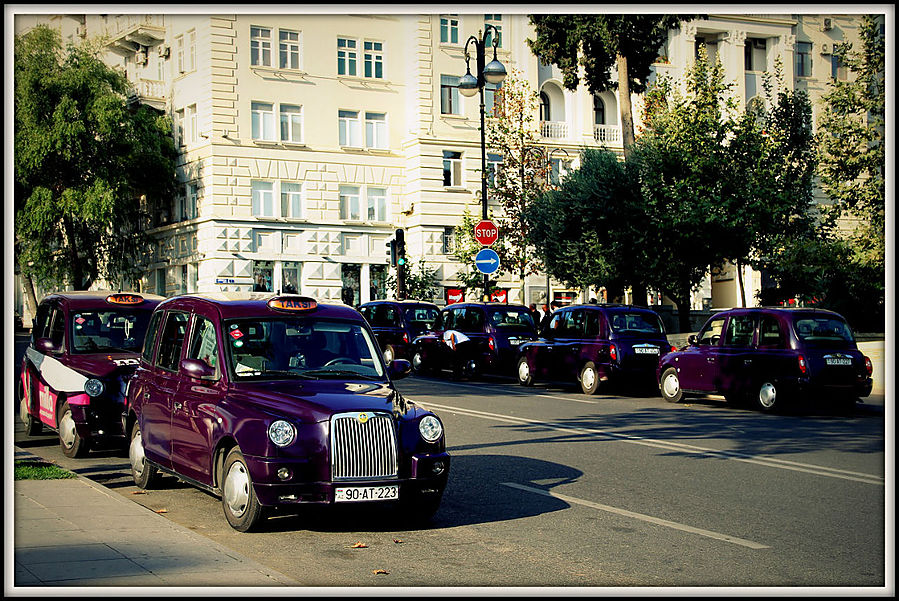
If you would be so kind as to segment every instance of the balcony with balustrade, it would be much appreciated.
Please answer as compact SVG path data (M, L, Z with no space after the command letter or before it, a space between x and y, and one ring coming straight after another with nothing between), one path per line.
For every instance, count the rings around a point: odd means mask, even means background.
M567 139L569 136L569 131L568 124L564 122L542 121L540 124L540 130L542 138L553 139Z
M595 142L603 146L612 147L622 147L622 135L620 126L614 125L595 124L593 127L593 138Z

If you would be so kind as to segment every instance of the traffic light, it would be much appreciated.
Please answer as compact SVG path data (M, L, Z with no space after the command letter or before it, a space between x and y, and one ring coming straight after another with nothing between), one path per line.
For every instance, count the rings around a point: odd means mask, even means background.
M404 230L398 228L395 232L395 259L394 264L398 266L405 266L406 264Z
M406 298L406 265L404 229L395 229L395 256L396 260L395 264L397 269L397 297L400 301Z
M385 243L385 246L387 249L386 253L389 259L389 264L395 267L397 264L396 239L392 239Z

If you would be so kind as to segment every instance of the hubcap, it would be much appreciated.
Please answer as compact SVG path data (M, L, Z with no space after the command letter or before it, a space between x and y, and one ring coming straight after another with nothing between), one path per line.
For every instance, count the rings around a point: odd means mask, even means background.
M667 397L672 398L676 396L679 390L679 382L678 377L674 374L669 374L665 379L663 383L663 389Z
M422 358L420 353L416 352L413 356L412 361L413 367L416 369L420 369L422 365Z
M389 363L394 359L393 354L393 349L388 347L383 353L383 357L386 363Z
M529 366L527 361L520 361L518 368L519 380L522 382L526 382L529 378Z
M59 432L60 438L67 449L73 447L76 439L76 434L75 423L73 419L71 411L67 410L60 419L59 426Z
M142 474L145 464L145 458L142 443L142 438L139 432L132 438L129 450L129 456L132 469L136 476L139 478Z
M27 399L23 398L20 404L20 417L24 424L29 425L29 414L27 404Z
M769 408L773 407L776 401L776 391L775 386L771 383L764 383L761 387L759 393L759 401L762 407Z
M594 369L590 368L585 368L582 374L582 385L588 389L592 389L595 384L596 380L596 374Z
M239 462L235 462L231 467L227 473L223 492L225 501L230 511L234 516L239 517L246 511L249 500L249 489L250 483L248 474L244 465Z

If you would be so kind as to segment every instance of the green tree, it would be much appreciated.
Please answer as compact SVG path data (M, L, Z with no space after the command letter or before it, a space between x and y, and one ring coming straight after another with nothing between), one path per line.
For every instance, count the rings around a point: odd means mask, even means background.
M828 225L834 226L842 216L857 220L858 225L848 237L852 252L852 261L859 266L869 267L879 274L877 280L882 283L884 279L885 256L885 39L881 30L883 17L864 15L860 29L861 49L855 51L850 43L836 44L833 52L851 73L847 80L831 79L828 93L822 97L823 110L819 119L820 174L822 187L834 204L825 210Z
M408 261L406 269L405 279L406 299L432 301L439 292L439 281L436 276L438 268L429 268L423 256L415 263ZM396 290L397 286L397 277L395 272L391 272L385 279L387 287Z
M130 87L124 74L105 65L99 58L99 40L63 48L58 32L41 25L15 40L15 112L16 246L21 272L43 285L56 286L70 284L76 289L87 289L100 277L110 280L134 275L146 251L146 207L171 198L175 183L175 152L169 120L146 106L129 102Z

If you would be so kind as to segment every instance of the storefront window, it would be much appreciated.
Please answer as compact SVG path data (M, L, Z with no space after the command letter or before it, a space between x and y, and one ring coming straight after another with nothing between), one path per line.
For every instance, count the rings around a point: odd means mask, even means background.
M342 283L341 300L346 304L352 306L356 306L361 303L360 285L361 275L361 265L357 264L343 264L341 267L341 277Z
M273 292L273 262L269 261L255 261L253 269L253 292Z
M370 300L387 299L387 287L388 265L370 265L370 278L371 286L370 295Z
M282 292L290 294L297 294L300 290L299 284L300 278L300 262L284 262L282 272Z

